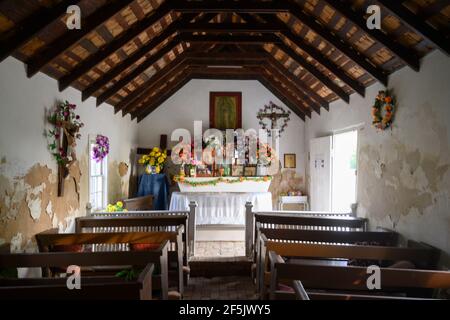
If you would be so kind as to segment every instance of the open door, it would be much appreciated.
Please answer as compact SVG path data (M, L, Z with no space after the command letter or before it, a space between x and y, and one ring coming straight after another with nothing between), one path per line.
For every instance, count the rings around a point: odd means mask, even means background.
M331 167L332 169L331 160L332 136L328 136L326 137L318 138L310 140L310 183L311 211L331 211Z

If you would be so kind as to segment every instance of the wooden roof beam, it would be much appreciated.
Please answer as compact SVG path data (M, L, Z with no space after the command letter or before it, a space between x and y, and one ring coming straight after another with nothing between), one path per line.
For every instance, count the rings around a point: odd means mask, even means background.
M78 30L69 30L66 33L33 56L27 62L27 73L28 77L31 77L41 70L46 65L58 56L67 50L99 26L124 9L135 0L116 0L114 1L108 1L108 3L101 8L82 20L82 28Z
M388 0L378 0L377 2L381 3L386 9L418 33L431 42L443 52L448 55L450 55L450 40L447 38L440 32L429 25L408 9L400 3L396 1Z
M172 9L183 13L190 12L213 12L217 13L221 12L238 13L242 12L265 13L271 13L286 12L289 10L284 4L280 4L279 1L273 1L269 2L265 1L219 1L215 0L205 1L186 1L170 0Z
M65 89L75 81L108 57L120 49L129 42L131 41L160 20L168 14L170 13L170 7L167 0L155 10L150 12L146 17L141 20L134 23L131 27L109 43L100 48L97 52L89 56L89 57L78 64L66 75L59 79L59 90L61 91Z
M81 1L64 0L54 6L49 8L44 7L23 20L19 24L2 36L0 43L0 62L1 62L18 49L34 37L42 30L61 16L65 15L68 6L79 3Z
M367 23L363 15L351 9L349 5L339 0L325 0L328 4L338 11L347 19L361 29L370 36L370 37L384 45L387 49L397 56L414 70L419 72L420 66L420 62L416 52L405 47L400 44L392 39L386 34L379 30L375 29L371 30L367 28Z
M187 71L185 71L169 84L169 88L165 88L158 96L156 100L150 105L146 107L142 110L138 110L131 115L132 119L137 118L138 122L142 121L145 117L151 113L180 89L188 82L191 80L191 79Z
M288 2L291 8L290 13L292 15L302 23L304 24L323 39L357 64L363 69L376 79L386 86L388 85L388 74L383 70L375 66L369 59L333 33L314 18L304 13L299 5L294 2Z
M274 25L261 23L257 24L239 23L191 23L179 29L180 32L186 32L190 33L195 32L220 33L248 33L252 32L265 33L275 33L289 29L287 27L279 24Z
M200 35L184 34L179 35L183 41L187 42L191 42L196 43L194 42L207 43L230 43L253 44L278 43L282 41L282 40L275 36L271 35L254 36L246 35L241 36L207 35Z
M317 49L304 41L290 30L286 30L280 33L303 51L307 53L311 57L328 70L352 89L363 97L365 96L365 87L358 82L358 81L347 75L345 71L337 66L329 59L325 56ZM278 23L283 22L280 20L272 16L268 15L263 15L262 18L271 23Z

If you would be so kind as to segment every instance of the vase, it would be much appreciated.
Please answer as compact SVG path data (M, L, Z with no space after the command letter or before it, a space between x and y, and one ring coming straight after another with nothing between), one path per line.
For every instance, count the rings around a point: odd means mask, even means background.
M156 172L156 168L154 166L148 165L145 168L145 172L148 174L155 174Z

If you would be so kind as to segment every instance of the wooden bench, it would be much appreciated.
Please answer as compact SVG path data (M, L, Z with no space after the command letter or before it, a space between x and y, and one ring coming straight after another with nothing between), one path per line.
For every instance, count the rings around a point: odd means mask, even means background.
M124 208L130 211L149 210L153 210L153 195L148 195L146 196L138 197L126 199L123 200Z
M272 273L271 278L270 299L291 299L295 298L303 300L409 300L431 298L430 290L439 289L450 289L450 272L444 271L386 268L380 268L380 289L368 289L367 280L370 275L365 267L344 266L305 265L294 263L286 263L281 256L272 251L269 253ZM294 293L278 290L278 286L281 282L293 285Z
M255 262L257 249L257 242L259 238L259 228L274 229L278 228L304 230L341 231L367 231L367 219L354 217L349 213L323 212L299 211L276 211L256 212L252 210L253 206L250 202L246 202L246 214L245 219L246 225L245 236L246 256L253 259Z
M195 246L196 222L195 224L197 204L195 201L191 201L189 205L189 210L187 211L154 210L149 211L149 210L134 211L122 212L92 212L87 209L86 217L97 218L103 217L101 218L128 217L150 217L171 216L169 217L178 216L187 216L188 218L187 225L185 225L186 239L186 245L188 256L188 258L194 256L195 252ZM80 226L76 226L76 229L79 230Z
M71 246L82 245L86 247L93 244L101 244L112 245L127 251L128 244L159 244L159 248L147 252L148 263L153 263L160 268L160 275L154 277L153 289L161 289L161 294L163 299L168 299L168 252L170 245L170 241L177 241L181 244L181 229L174 233L160 232L149 233L143 232L107 233L92 233L70 234L58 234L56 229L51 229L35 235L39 248L40 252L45 252L54 253L55 246ZM109 264L110 259L108 255L115 251L107 251L105 252L89 252L95 254L104 255L106 261L100 261L102 266L108 266L108 268L100 267L91 269L91 273L99 274L104 273L109 274L113 270L117 271L117 267L109 268L109 266L117 266L117 263ZM46 269L44 274L50 274L52 270ZM123 265L127 266L130 265L131 261ZM139 252L129 252L133 254Z
M439 259L439 251L426 245L413 242L411 247L398 247L359 245L348 244L344 245L330 244L317 244L293 242L284 242L268 240L262 233L261 238L261 255L260 290L262 298L266 296L266 286L270 284L270 274L272 270L268 261L268 254L271 250L276 254L284 257L306 259L350 259L373 260L384 262L409 261L417 267L421 269L434 269ZM322 261L322 264L332 264L336 261Z
M307 230L285 229L274 229L258 228L259 239L257 247L256 262L256 268L257 290L260 290L263 280L260 275L266 270L267 252L267 245L269 241L283 243L287 242L308 243L351 244L363 243L370 244L376 244L384 246L399 246L399 234L395 232L375 231L371 232L355 231L319 231Z
M188 215L164 215L162 216L130 216L98 217L80 217L75 219L76 229L76 233L82 233L86 231L93 233L130 232L138 231L141 232L177 232L181 231L181 243L179 243L180 237L178 234L174 237L167 238L171 241L171 246L169 250L169 276L172 264L177 275L175 278L180 294L183 294L184 289L184 285L187 285L189 277L188 244L186 231L188 226Z
M89 267L109 265L121 266L130 264L144 267L136 279L128 280L115 276L98 276L86 275L81 271L81 290L68 290L65 278L0 278L0 299L122 299L133 299L148 300L152 299L152 277L154 270L154 264L150 262L155 260L156 253L158 256L167 255L168 243L164 242L157 251L151 252L83 252L79 253L65 252L39 253L9 253L9 249L0 250L0 268L38 268L45 269L52 267L66 268L70 265L75 265L81 267L85 266ZM2 247L9 248L9 243Z

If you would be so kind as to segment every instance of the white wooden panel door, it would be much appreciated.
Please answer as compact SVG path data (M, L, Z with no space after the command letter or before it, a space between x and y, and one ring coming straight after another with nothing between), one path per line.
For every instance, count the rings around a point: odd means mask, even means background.
M311 211L331 211L331 167L332 169L331 160L332 136L328 136L326 137L318 138L310 140L310 175Z

